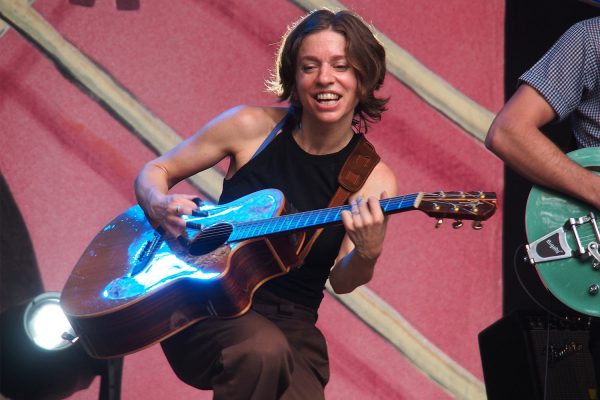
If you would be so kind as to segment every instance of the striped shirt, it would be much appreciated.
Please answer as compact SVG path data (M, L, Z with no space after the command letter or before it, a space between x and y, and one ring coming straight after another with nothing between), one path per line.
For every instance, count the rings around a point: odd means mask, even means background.
M545 99L554 110L559 121L569 117L572 130L578 147L600 147L600 16L579 22L566 31L547 53L530 69L520 77L519 81L527 84L537 90Z

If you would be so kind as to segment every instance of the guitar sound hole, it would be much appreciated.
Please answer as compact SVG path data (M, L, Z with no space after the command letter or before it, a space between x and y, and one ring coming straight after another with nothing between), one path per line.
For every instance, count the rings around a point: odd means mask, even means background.
M229 237L233 229L233 227L229 224L217 224L206 229L197 234L190 242L188 250L191 255L196 256L200 256L211 252L215 250L225 243Z

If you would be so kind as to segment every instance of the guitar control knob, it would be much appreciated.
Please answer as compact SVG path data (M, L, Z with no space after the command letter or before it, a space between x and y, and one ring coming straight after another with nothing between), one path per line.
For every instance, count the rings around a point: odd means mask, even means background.
M588 292L589 294L593 296L597 295L598 292L600 288L598 285L599 284L593 284L589 287Z
M436 223L434 227L437 229L442 225L443 221L443 219L438 219L436 222Z
M454 229L458 229L462 227L463 225L463 224L462 220L454 220L456 221L452 223L452 225Z
M474 220L472 224L472 228L476 230L481 230L483 228L483 224L478 220Z

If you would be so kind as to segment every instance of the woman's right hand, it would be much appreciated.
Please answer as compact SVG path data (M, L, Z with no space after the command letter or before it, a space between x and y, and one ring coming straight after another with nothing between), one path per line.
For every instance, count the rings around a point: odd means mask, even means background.
M191 215L199 207L194 200L199 198L197 196L181 194L168 194L166 195L156 195L149 201L145 211L147 216L153 225L158 225L162 227L169 233L175 237L178 237L185 233L185 221L180 217L183 215Z

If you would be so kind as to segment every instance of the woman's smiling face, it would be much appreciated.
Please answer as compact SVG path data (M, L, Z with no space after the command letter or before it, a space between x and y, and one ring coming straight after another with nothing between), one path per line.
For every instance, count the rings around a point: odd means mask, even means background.
M352 119L358 100L358 81L354 70L347 59L346 50L346 39L342 34L329 30L324 30L309 35L304 38L298 52L296 72L296 92L297 98L303 109L303 117L310 118L322 123L334 123L348 119L348 124Z

